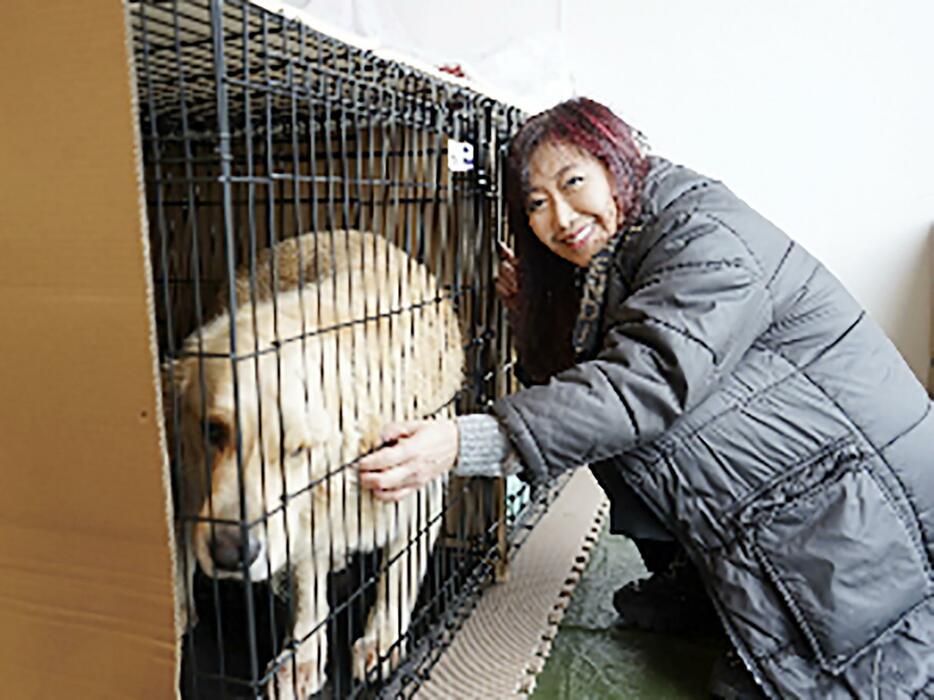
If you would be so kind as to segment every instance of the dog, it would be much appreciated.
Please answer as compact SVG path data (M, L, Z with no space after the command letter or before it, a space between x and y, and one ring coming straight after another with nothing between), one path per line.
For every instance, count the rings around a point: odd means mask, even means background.
M180 357L172 362L169 373L176 394L185 486L181 506L200 513L196 523L178 533L191 544L187 549L209 577L272 580L287 567L291 571L295 605L289 648L272 662L273 679L266 688L269 698L308 697L325 685L327 595L327 572L345 567L350 553L384 550L375 603L352 653L354 675L361 681L377 668L388 674L402 658L402 643L440 526L444 479L436 479L396 504L383 503L360 489L351 462L379 445L381 424L451 412L451 401L462 384L464 356L456 311L429 270L380 236L353 231L304 234L260 255L252 283L244 270L235 281L236 312L225 311L187 338Z

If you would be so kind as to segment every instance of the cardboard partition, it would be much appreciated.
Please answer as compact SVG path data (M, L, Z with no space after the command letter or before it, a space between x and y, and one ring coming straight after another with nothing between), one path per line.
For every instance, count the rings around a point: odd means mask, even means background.
M169 502L155 377L157 373L139 152L124 5L119 2L42 2L6 0L0 30L0 296L0 672L4 698L170 698L177 694Z

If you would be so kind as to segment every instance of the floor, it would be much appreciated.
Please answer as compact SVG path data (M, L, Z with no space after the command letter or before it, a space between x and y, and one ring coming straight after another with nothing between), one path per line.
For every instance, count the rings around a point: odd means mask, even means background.
M569 607L563 618L549 658L537 680L533 700L627 699L699 699L708 697L706 690L710 667L725 643L717 638L671 636L619 629L611 600L613 591L627 581L644 576L646 572L634 544L623 537L609 534L605 525L585 571L575 590Z

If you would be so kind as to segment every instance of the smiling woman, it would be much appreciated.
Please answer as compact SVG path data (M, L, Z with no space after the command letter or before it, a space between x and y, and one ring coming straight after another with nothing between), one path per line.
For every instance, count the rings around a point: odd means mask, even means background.
M934 412L927 394L889 340L822 264L717 181L639 150L633 130L604 106L575 98L530 119L511 141L506 184L516 255L504 249L504 282L497 285L511 311L519 359L533 385L496 401L491 414L409 424L393 445L361 461L361 482L377 492L403 478L410 488L451 468L459 476L492 476L516 471L526 480L550 482L567 469L587 463L611 500L611 530L633 538L652 576L617 589L613 603L624 625L672 632L723 626L734 649L716 663L709 690L717 697L850 697L911 697L932 694L934 636L934 603L930 597L934 528L925 514L934 510L930 457L934 436Z
M505 300L513 312L511 317L517 349L522 359L522 370L530 381L542 381L575 363L571 334L580 309L579 279L594 252L607 247L608 238L637 226L642 212L641 190L651 164L639 144L639 134L604 106L588 100L566 102L527 121L510 143L506 184L509 222L514 234L517 256L516 273L522 282L514 296ZM582 239L588 249L581 256L565 246L571 259L546 245L538 232L540 218L529 209L534 200L532 187L540 185L539 176L555 176L559 169L572 163L585 168L584 172L567 173L584 181L562 182L580 214L576 220L589 220L599 215L603 230L610 232L600 245ZM615 211L611 212L603 187L609 187ZM578 226L568 234L588 234ZM546 234L547 219L540 230ZM544 167L549 165L554 169L549 174ZM585 192L573 191L581 186Z
M586 267L595 253L604 248L622 222L622 214L617 207L609 174L602 163L585 151L560 143L548 142L540 145L530 157L527 206L529 225L539 240L558 256L580 267Z

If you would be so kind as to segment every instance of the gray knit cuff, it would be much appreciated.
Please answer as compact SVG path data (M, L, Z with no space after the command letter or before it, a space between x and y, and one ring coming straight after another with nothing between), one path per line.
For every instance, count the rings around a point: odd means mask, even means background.
M457 417L459 440L459 456L453 474L463 477L494 477L507 476L518 472L522 466L517 454L504 428L494 416L486 414L470 414Z

